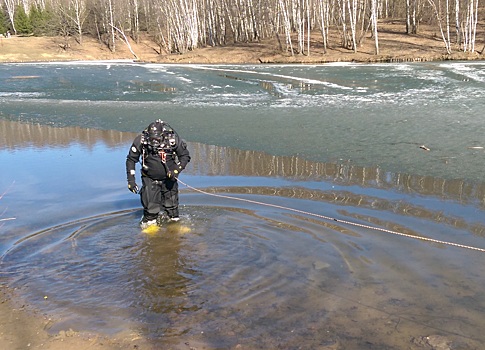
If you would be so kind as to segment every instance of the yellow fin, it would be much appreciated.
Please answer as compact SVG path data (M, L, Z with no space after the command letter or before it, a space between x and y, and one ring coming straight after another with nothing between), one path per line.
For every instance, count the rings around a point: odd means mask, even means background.
M160 228L158 225L154 224L155 225L150 225L141 231L147 234L154 234L158 232Z

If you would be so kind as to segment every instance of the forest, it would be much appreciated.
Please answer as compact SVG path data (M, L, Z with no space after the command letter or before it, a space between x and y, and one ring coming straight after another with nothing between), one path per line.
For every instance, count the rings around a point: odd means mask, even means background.
M310 55L310 36L316 33L325 51L329 44L329 30L338 31L338 43L332 43L356 52L365 36L371 36L376 55L379 54L379 20L398 19L405 21L407 34L418 34L422 24L434 25L448 55L454 50L466 52L477 52L480 48L475 47L477 33L483 33L484 19L482 14L485 0L182 0L0 0L0 33L10 33L14 35L57 36L74 39L82 45L84 35L95 37L115 53L120 38L129 46L130 41L138 42L141 35L148 35L159 48L159 52L182 54L200 47L230 45L234 43L248 43L275 37L281 50L290 54Z

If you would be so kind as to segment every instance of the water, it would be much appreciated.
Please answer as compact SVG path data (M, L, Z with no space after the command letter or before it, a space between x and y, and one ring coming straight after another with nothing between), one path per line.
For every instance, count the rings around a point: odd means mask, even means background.
M0 179L1 273L3 284L15 289L17 298L55 318L50 330L94 330L113 335L130 334L172 345L189 341L211 348L305 348L378 349L419 347L443 339L459 349L476 349L483 343L484 276L481 266L484 252L445 244L452 242L483 249L485 186L482 177L485 141L483 120L485 64L478 62L372 65L278 66L186 66L99 62L60 64L0 64L0 159L4 171ZM182 224L163 227L156 235L142 234L135 224L141 215L139 199L126 190L124 159L133 137L155 118L167 120L188 142L193 159L180 180L207 193L197 192L181 184ZM446 243L433 243L410 237L429 238Z
M76 126L137 132L157 116L174 123L186 139L202 143L268 152L275 155L297 155L305 159L324 162L346 161L361 166L378 166L387 171L482 181L484 150L469 147L483 147L484 126L481 120L485 103L483 87L485 74L483 62L398 64L392 65L266 66L195 66L119 64L66 64L2 65L0 72L2 113L4 117L57 126ZM430 148L433 152L421 152L420 144Z

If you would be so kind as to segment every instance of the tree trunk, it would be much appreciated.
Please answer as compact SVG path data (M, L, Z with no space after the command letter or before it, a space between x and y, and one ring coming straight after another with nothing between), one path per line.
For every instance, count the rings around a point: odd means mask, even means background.
M320 22L323 45L325 55L327 52L327 45L328 41L327 30L328 24L327 20L328 12L327 1L325 0L320 2L319 1L319 6Z
M14 0L4 0L10 22L12 26L12 30L14 31L14 34L17 34L17 30L16 30L14 18L15 18L15 10L16 4Z
M375 54L379 56L379 46L378 39L377 20L377 0L371 0L371 13L372 11L371 19L373 31L374 40L375 44Z
M107 14L109 19L109 23L108 23L111 28L110 32L110 36L109 47L112 52L116 51L114 21L114 12L113 7L112 0L108 0L108 6L107 10L108 12Z
M283 0L279 0L280 9L283 16L283 21L284 21L283 25L285 33L286 39L286 51L290 50L292 57L294 54L294 52L291 39L291 24L289 20L289 16L287 8Z
M460 29L461 25L460 20L460 0L455 0L455 22L456 38L456 42L459 48L461 48L462 42L461 30Z
M113 28L114 29L119 32L122 36L131 53L132 53L136 60L139 60L138 56L136 54L133 50L130 44L128 39L123 31L118 28L114 26L112 26Z
M438 23L443 42L444 42L446 50L448 54L451 54L451 50L450 45L446 38L443 30L442 21L440 16L440 12L435 3L434 0L428 0L429 4L433 7Z
M132 13L131 16L131 36L136 43L139 43L139 5L138 0L131 0Z

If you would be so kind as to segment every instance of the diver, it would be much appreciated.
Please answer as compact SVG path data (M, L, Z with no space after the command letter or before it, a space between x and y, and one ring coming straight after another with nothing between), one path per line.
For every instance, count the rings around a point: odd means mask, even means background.
M144 229L151 225L160 225L164 222L179 221L179 201L177 177L190 161L190 155L185 141L165 122L159 119L150 124L142 133L135 138L127 156L126 165L128 188L131 192L140 194L141 203L143 207L143 216L139 225ZM140 191L135 178L135 164L141 160L141 172L142 186Z

